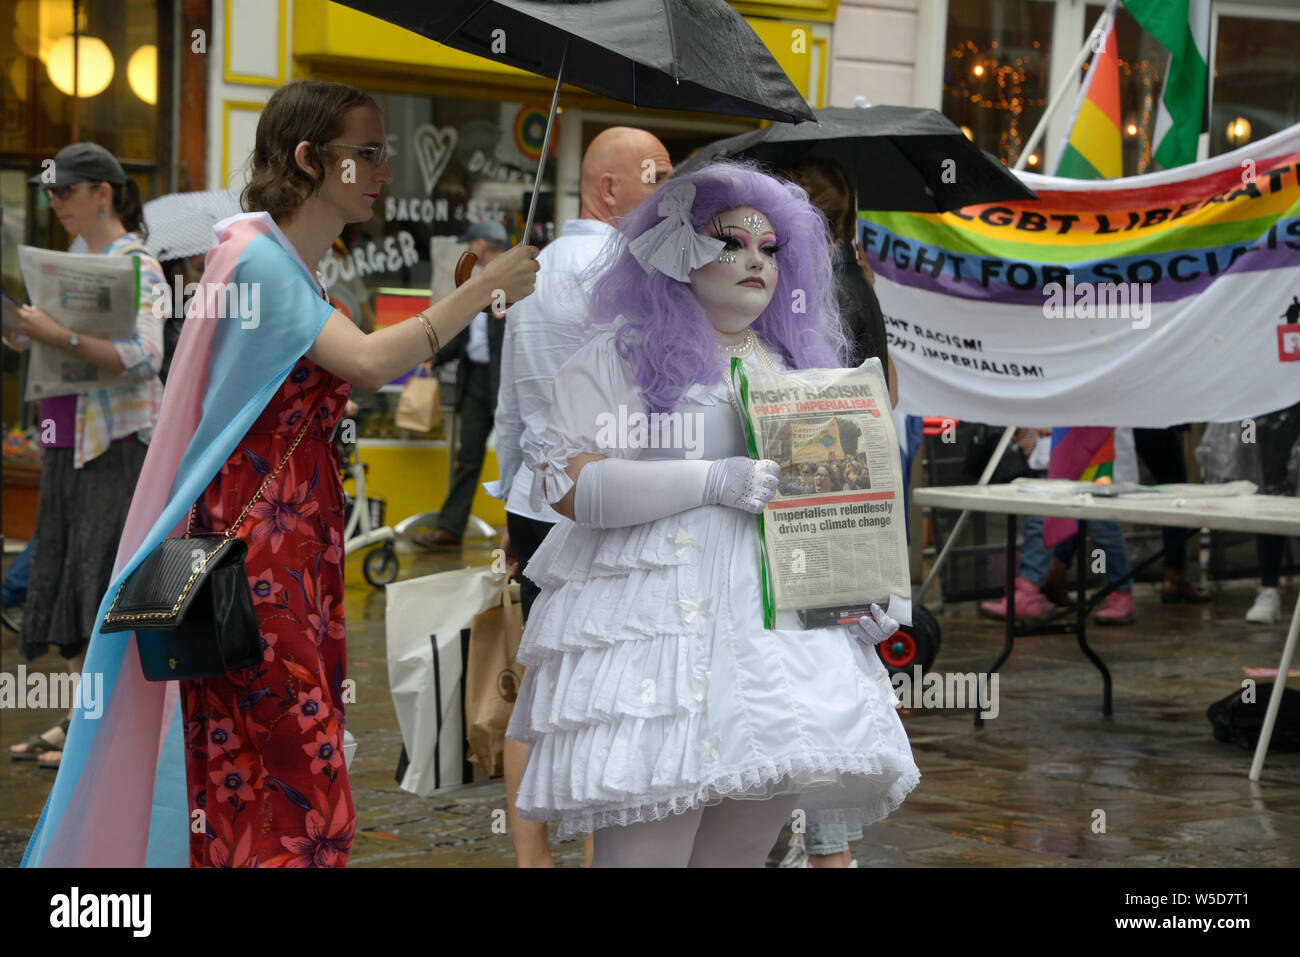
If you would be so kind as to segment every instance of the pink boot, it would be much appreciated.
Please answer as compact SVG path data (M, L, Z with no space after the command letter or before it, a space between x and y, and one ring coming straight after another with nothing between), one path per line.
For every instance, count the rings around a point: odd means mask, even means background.
M1015 580L1015 609L1017 618L1038 618L1044 615L1039 586L1019 576ZM1005 598L994 601L987 601L980 604L981 612L990 617L1004 620L1007 616L1007 602Z
M1133 591L1115 591L1108 596L1100 611L1095 614L1094 619L1099 625L1125 625L1134 623L1136 619L1136 611Z

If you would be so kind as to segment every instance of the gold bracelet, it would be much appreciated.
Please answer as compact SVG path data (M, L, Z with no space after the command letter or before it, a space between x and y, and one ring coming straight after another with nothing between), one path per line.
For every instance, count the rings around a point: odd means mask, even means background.
M432 350L431 358L435 358L440 350L440 342L429 321L422 313L417 313L416 317L422 325Z

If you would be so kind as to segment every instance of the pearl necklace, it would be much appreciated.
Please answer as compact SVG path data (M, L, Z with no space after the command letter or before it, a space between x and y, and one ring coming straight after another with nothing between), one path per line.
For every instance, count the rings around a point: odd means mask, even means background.
M747 329L745 336L739 344L733 345L725 345L720 342L716 343L719 353L728 359L732 357L744 358L752 353L758 343L752 329Z
M774 373L778 371L760 342L750 328L741 344L731 346L717 345L720 356L723 357L723 377L726 384L729 399L742 422L746 415L742 410L731 377L731 358L739 358L743 360L756 353L759 360L768 370Z

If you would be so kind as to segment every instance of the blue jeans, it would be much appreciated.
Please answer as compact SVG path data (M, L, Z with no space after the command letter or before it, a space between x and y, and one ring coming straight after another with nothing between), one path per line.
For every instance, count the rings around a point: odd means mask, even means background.
M1043 518L1039 516L1031 516L1025 519L1019 567L1019 576L1040 587L1044 584L1049 570L1050 556L1042 538Z
M1103 551L1107 583L1112 583L1127 577L1130 571L1130 566L1122 524L1114 522L1093 521L1088 523L1087 531L1092 542ZM1078 534L1056 545L1054 552L1056 557L1068 566L1073 559L1078 541ZM1133 582L1129 581L1118 587L1117 591L1126 592L1131 590Z
M4 606L21 606L25 604L28 586L28 578L34 541L34 537L29 539L23 551L17 556L3 580L2 599Z
M1036 516L1026 518L1020 560L1020 576L1040 587L1046 580L1051 557L1055 557L1068 566L1074 558L1078 534L1056 545L1050 555L1042 539L1043 518ZM1106 581L1112 582L1125 578L1131 571L1122 524L1114 522L1093 521L1088 523L1088 534L1093 543L1104 551ZM1131 582L1127 582L1116 590L1131 591Z
M863 833L859 816L852 811L838 810L809 810L806 817L805 851L811 855L829 855L849 850L849 842L863 839Z

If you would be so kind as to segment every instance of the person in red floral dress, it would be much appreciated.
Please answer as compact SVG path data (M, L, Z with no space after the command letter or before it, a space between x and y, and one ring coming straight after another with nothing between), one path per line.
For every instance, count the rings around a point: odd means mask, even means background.
M264 648L262 665L212 678L182 682L188 788L191 807L203 809L203 828L191 828L191 866L340 866L345 864L356 820L342 750L346 669L343 607L343 494L331 438L352 386L303 357L210 485L196 508L196 531L224 532L255 495L267 475L284 458L306 415L316 419L263 497L252 506L237 534L249 546L245 562Z
M190 820L191 867L342 867L347 860L357 821L342 750L346 648L343 603L343 493L331 439L353 386L376 390L434 353L502 294L511 303L533 292L537 249L523 244L501 256L443 299L416 316L366 335L329 304L328 296L305 264L319 262L345 223L369 221L382 184L390 182L381 114L368 94L340 84L300 81L281 87L266 104L259 121L245 202L269 240L237 263L236 281L259 289L260 315L245 327L282 340L306 323L317 331L300 346L305 351L194 505L195 532L222 533L238 522L236 535L248 544L245 563L264 650L262 664L205 679L180 682ZM283 467L245 515L240 515L283 460ZM209 376L237 376L241 370L209 365ZM305 416L313 420L290 455ZM258 338L239 340L255 350ZM195 313L186 324L209 320Z

